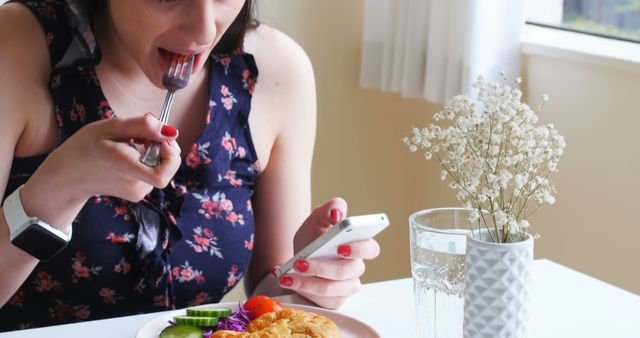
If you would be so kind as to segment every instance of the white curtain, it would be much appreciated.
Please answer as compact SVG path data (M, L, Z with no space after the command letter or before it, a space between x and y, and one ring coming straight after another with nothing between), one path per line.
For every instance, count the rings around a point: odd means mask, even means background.
M455 95L462 93L471 93L471 84L480 73L487 79L496 80L500 78L500 72L504 71L508 79L515 79L519 74L519 34L524 21L524 0L366 0L364 33L360 77L361 85L366 88L378 88L384 91L397 92L406 97L422 97L431 102L443 103Z

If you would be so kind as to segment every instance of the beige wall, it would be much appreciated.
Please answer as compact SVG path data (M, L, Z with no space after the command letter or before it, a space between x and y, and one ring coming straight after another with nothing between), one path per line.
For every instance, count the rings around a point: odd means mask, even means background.
M400 140L412 125L423 125L439 107L420 100L402 98L398 95L363 89L358 84L360 50L363 25L364 0L284 0L260 1L262 20L290 35L307 51L314 65L318 91L318 133L313 170L313 201L315 205L333 196L343 196L348 200L351 214L385 211L390 217L393 225L378 237L384 251L380 258L368 264L364 281L369 282L409 276L407 215L418 209L457 205L452 192L439 179L437 165L418 154L409 153ZM538 57L525 57L523 65L525 84L530 97L537 98L545 92L551 97L541 116L543 122L554 123L565 136L568 146L555 181L559 192L556 205L541 209L532 220L543 237L536 242L536 257L550 259L639 294L640 219L635 208L640 200L640 149L640 110L636 101L640 94L640 73L628 74L614 70Z

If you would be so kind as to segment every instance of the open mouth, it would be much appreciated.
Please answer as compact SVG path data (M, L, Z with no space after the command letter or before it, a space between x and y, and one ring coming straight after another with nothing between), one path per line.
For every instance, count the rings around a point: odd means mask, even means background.
M162 66L163 64L163 69L166 69L167 65L170 61L173 55L178 53L167 50L167 49L162 48L157 48L161 62ZM200 52L202 53L192 54L194 57L194 61L192 73L194 73L199 69L201 68L201 64L203 61L204 53Z

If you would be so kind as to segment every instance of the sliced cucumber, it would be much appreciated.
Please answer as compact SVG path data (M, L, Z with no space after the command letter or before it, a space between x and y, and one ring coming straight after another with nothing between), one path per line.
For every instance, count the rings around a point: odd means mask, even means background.
M224 317L232 315L232 311L230 308L218 307L206 307L204 308L187 308L186 310L187 316L204 317Z
M177 316L173 318L175 319L176 324L196 326L215 326L218 322L218 318L214 317L207 317L185 316Z
M203 338L203 330L202 328L190 325L171 325L162 330L158 338Z

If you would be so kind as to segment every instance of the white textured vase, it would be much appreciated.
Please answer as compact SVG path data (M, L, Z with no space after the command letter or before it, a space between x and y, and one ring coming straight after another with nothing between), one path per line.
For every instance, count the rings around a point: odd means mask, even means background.
M488 232L484 232L480 239L471 237L467 238L466 246L465 267L464 312L463 338L514 338L527 337L527 330L531 280L530 269L533 258L533 239L528 233L524 241L513 243L494 243L482 240L488 237Z

